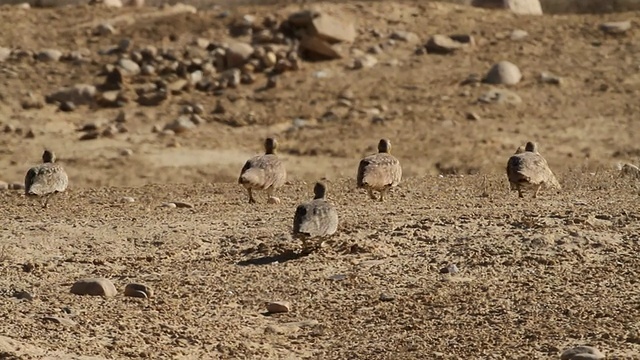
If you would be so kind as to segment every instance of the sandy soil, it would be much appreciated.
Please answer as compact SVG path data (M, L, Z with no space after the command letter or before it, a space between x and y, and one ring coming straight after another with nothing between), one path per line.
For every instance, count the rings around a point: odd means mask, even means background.
M158 107L142 107L133 102L125 106L127 133L82 142L76 129L89 122L113 121L121 109L92 109L82 106L70 113L58 111L54 105L25 110L20 106L29 91L39 98L64 85L101 83L100 69L117 58L97 53L127 37L137 46L151 45L181 49L200 37L224 42L228 19L219 19L220 9L153 18L154 9L106 9L94 6L22 10L12 7L0 8L0 46L36 51L48 48L86 51L91 61L80 64L25 59L0 63L0 127L12 126L23 131L0 132L0 181L21 182L28 167L38 162L44 146L54 149L70 176L70 191L53 199L48 210L15 191L0 191L0 314L0 357L9 359L134 358L171 359L311 358L332 359L509 359L556 358L565 347L591 343L612 358L640 358L640 324L638 320L639 185L620 178L614 167L620 161L638 162L640 55L637 23L625 36L607 36L597 29L602 21L636 19L640 13L530 17L432 2L353 3L316 5L354 18L360 33L353 50L383 44L374 69L348 70L352 57L329 62L303 63L303 69L282 75L278 89L261 92L267 78L258 74L256 83L229 90L221 97L194 91L175 96ZM340 211L340 229L326 249L308 256L292 256L299 245L289 236L295 205L310 197L313 180L329 178L331 199ZM249 204L235 181L246 158L261 151L262 139L270 134L279 137L291 184L280 190L281 205ZM504 168L512 151L529 139L537 141L564 188L560 193L544 191L540 198L522 200L508 190ZM406 178L385 204L374 203L354 187L358 158L373 151L379 137L390 137ZM478 104L475 100L491 87L460 85L471 74L482 75L497 61L510 60L521 68L525 80L510 88L524 99L520 105ZM415 31L423 42L432 34L468 33L476 37L477 47L448 56L414 54L416 44L388 42L388 34L397 30ZM185 134L161 136L151 129L177 118L184 103L203 103L206 123ZM120 292L115 298L81 297L68 293L76 279L97 276L111 279ZM287 16L301 5L233 7L232 16L245 14ZM327 110L342 111L337 96L348 87L354 94L353 108L339 121L318 121ZM122 296L123 287L134 280L152 286L156 296L143 300ZM106 37L91 36L94 25L113 18L119 34ZM265 315L265 301L291 301L289 314ZM537 75L544 71L563 77L560 86L540 82ZM189 209L160 208L165 201L188 201L195 206ZM228 111L218 120L210 113L219 98ZM530 37L516 42L509 38L514 29L526 30ZM453 262L461 271L452 277L439 271ZM42 320L47 315L71 320L62 324ZM15 299L19 290L31 293L33 301ZM306 119L305 127L293 126L295 119ZM134 203L121 203L123 196L136 198ZM378 112L385 122L371 121ZM23 136L30 128L36 137ZM473 112L480 120L466 119Z

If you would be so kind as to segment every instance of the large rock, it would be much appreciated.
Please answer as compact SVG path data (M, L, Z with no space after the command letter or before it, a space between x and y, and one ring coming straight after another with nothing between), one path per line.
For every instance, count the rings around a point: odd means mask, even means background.
M71 87L62 88L50 94L45 97L45 101L48 103L60 102L58 103L67 102L72 102L77 105L84 105L89 104L94 102L94 98L96 94L96 87L92 85L84 84L78 84Z
M491 84L499 84L514 85L520 82L522 78L522 74L518 67L514 64L510 62L506 61L502 61L494 65L493 65L484 78L484 82Z
M513 13L525 15L542 15L543 13L542 7L539 0L504 0L504 7L512 11Z
M340 42L353 42L356 37L356 30L354 24L326 14L321 14L313 19L312 23L310 35L315 35L331 43Z
M90 278L88 279L82 279L75 282L72 287L70 291L71 293L79 295L88 295L97 296L112 297L116 295L117 291L113 283L109 280L105 278Z
M304 35L300 41L299 45L301 49L308 51L311 58L330 59L338 59L343 57L340 51L334 47L328 42L318 37L314 36L308 36Z
M514 13L526 15L543 15L542 7L539 0L473 0L472 3L473 6L487 8L497 8L508 9Z
M226 51L226 64L227 68L235 68L243 66L250 58L254 51L254 47L246 43L237 42L229 45Z
M475 42L472 36L468 35L455 35L449 36L440 34L436 34L429 39L425 46L427 53L436 54L449 54L468 47L474 45Z

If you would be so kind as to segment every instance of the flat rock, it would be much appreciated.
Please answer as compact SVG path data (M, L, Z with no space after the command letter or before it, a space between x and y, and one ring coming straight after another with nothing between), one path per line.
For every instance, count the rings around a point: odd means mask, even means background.
M190 130L196 127L196 126L191 120L189 116L184 116L184 115L179 117L175 120L169 123L164 126L163 130L171 130L175 133L182 133Z
M491 103L500 104L507 104L516 105L522 103L522 99L519 95L512 91L504 89L499 89L495 88L491 89L479 97L478 100L480 103L493 104Z
M562 352L561 356L561 360L595 360L604 359L605 355L595 348L590 346L575 346L577 347L569 348Z
M474 42L473 37L469 36L460 35L454 36L449 36L440 34L436 34L431 37L427 42L425 46L427 53L436 54L450 54L473 45Z
M539 76L539 78L540 82L548 84L558 85L562 85L562 78L558 76L551 73L545 72L541 72Z
M89 104L94 102L94 98L96 94L96 87L92 85L84 84L79 84L69 87L62 88L50 94L45 97L45 101L48 103L59 102L72 102L76 105L84 105Z
M132 76L140 74L141 70L140 66L135 62L132 60L124 58L123 58L118 61L118 66L123 70L123 74L126 75Z
M151 288L145 284L135 283L130 283L125 286L124 293L125 296L143 298L149 298L153 296L153 292Z
M328 42L320 37L305 35L301 39L299 44L300 48L305 50L322 59L338 59L344 57L339 50L335 48Z
M292 322L281 324L273 324L266 327L265 332L275 334L289 334L294 333L304 328L312 328L320 324L315 320L304 320L306 321Z
M606 33L611 34L621 34L631 29L631 22L627 20L628 21L608 22L604 23L600 25L600 30Z
M226 50L226 62L227 68L235 68L243 66L250 58L254 51L253 46L249 44L240 42L236 42L229 45Z
M325 13L315 13L312 17L309 28L309 35L315 36L330 43L341 42L354 42L357 34L354 24L350 21L345 20Z
M192 208L195 206L192 204L187 202L175 201L171 203L173 203L178 208Z
M73 321L69 319L63 317L51 316L45 316L41 319L46 322L51 322L67 326L73 326L77 324Z
M365 54L354 59L354 61L352 65L352 69L356 70L359 69L371 68L375 66L378 62L377 58L374 56L369 54Z
M289 312L290 310L290 303L287 301L278 301L274 302L269 302L266 304L266 308L269 313L282 313Z
M36 55L37 60L45 62L55 62L59 61L62 56L63 55L61 51L54 49L45 49L38 52L37 57Z
M493 84L497 84L514 85L520 82L522 75L519 68L514 64L508 61L501 61L494 65L493 65L486 75L484 79L485 83Z
M74 283L70 291L71 293L79 295L88 295L97 296L112 297L116 295L117 291L113 283L109 279L103 278L89 278L79 280Z
M407 31L394 31L390 36L391 39L402 41L413 44L416 43L420 42L420 40L419 36L415 33Z

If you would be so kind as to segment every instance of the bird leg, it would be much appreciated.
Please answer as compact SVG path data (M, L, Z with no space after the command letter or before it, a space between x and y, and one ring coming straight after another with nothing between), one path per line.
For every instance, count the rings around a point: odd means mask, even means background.
M42 203L42 208L48 208L48 202L51 197L54 194L52 193L51 193L44 196L44 201Z
M542 184L538 185L537 185L534 192L533 197L533 198L537 198L537 195L542 186Z
M377 197L373 194L373 190L370 188L367 189L369 197L374 200L377 200Z
M524 196L523 197L522 189L520 185L516 185L516 186L518 193L519 198L523 198Z
M384 197L389 188L385 188L380 191L380 196L379 200L380 202L384 202Z
M278 204L280 203L280 199L277 197L273 196L273 188L268 188L270 189L267 189L268 200L268 204Z
M256 201L253 196L252 191L252 189L251 188L247 188L248 193L249 197L249 203L251 204L256 203Z

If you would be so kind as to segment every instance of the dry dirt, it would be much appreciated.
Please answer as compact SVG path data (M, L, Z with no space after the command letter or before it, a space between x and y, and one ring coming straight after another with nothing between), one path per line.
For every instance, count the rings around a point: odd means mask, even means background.
M386 2L313 5L354 18L360 33L353 49L387 43L390 31L414 31L424 42L431 34L473 33L477 47L451 56L414 55L415 44L385 45L376 68L353 71L346 68L352 59L303 64L303 69L282 75L279 88L262 92L266 77L217 97L196 91L175 97L158 107L141 107L134 103L126 105L128 133L82 142L76 129L87 122L114 119L120 110L81 107L71 113L59 112L54 105L24 111L19 105L29 91L42 96L60 87L80 83L99 83L98 72L116 58L96 53L128 36L136 44L182 48L199 36L220 41L228 39L220 8L167 17L150 17L153 8L111 10L93 6L22 10L12 7L0 8L0 46L36 51L50 47L66 51L89 49L93 61L79 65L22 60L0 63L0 125L34 130L34 139L14 132L0 134L0 180L19 183L47 146L55 150L70 176L70 191L53 199L48 210L15 191L0 191L0 358L22 359L123 358L180 359L354 359L552 359L566 347L590 343L614 358L640 358L639 227L638 184L621 179L614 168L619 161L639 161L640 49L638 22L623 36L605 36L597 27L603 21L638 19L639 12L601 15L550 15L530 17L441 3ZM340 211L340 229L325 249L306 257L291 256L298 246L289 236L295 204L309 197L314 179L329 178L331 199ZM291 183L280 191L280 205L249 204L242 189L234 182L245 159L259 151L266 135L278 136ZM544 191L538 199L521 199L509 192L503 167L515 149L529 139L537 141L564 188L560 193ZM406 179L385 204L374 203L353 187L358 158L373 151L379 137L391 138ZM459 85L472 73L483 75L493 63L505 59L517 63L526 78L511 88L524 99L520 105L480 105L474 100L491 87ZM217 99L222 99L228 118L244 126L210 121L187 133L164 138L150 130L177 117L184 101L204 103L208 120ZM81 297L68 293L75 279L97 276L111 278L120 292L115 298ZM336 109L338 94L348 87L355 95L353 114L338 122L317 121L327 110ZM302 5L239 6L230 13L286 16ZM124 297L121 290L129 281L145 282L155 290L155 297L144 300ZM91 37L94 24L117 17L118 36ZM291 313L266 316L264 301L290 300ZM563 77L562 86L540 83L537 77L543 70ZM178 200L193 203L193 209L162 209L160 203ZM509 39L513 29L527 30L529 37L519 42ZM442 276L439 269L455 262L461 272ZM42 321L51 314L73 321L67 325ZM33 301L15 299L18 290L34 294ZM374 108L382 109L383 123L372 122ZM305 127L292 127L295 118L308 120ZM119 201L125 195L137 199L132 204ZM126 158L119 153L124 147L134 152ZM481 119L466 120L471 111ZM381 302L382 293L394 299Z

